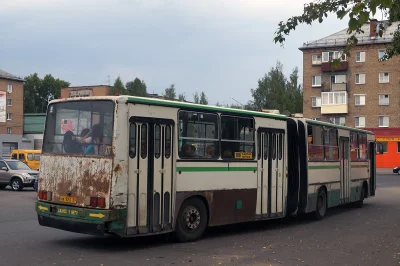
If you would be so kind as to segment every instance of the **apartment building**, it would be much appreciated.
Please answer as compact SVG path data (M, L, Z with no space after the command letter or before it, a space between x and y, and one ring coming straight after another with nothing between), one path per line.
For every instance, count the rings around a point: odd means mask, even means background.
M10 151L14 149L33 149L33 140L24 136L23 133L23 125L24 119L23 115L24 111L23 106L24 96L23 92L24 80L21 78L0 69L0 145L1 157L9 159Z
M61 88L61 98L70 98L79 97L98 96L104 96L109 95L110 89L111 91L111 86L105 85L95 85L91 86L81 86L71 87Z
M333 68L330 62L334 59L340 59L348 37L347 28L322 39L305 43L299 48L303 53L303 110L304 116L318 120L343 125L370 130L376 134L377 140L384 144L384 155L377 155L377 166L384 168L400 165L400 114L399 110L400 104L400 58L396 57L386 61L381 61L387 47L392 41L393 32L397 29L399 23L395 23L390 26L384 21L373 20L369 23L362 26L363 33L358 35L359 43L351 52L349 57L341 60L340 65ZM377 34L378 28L381 23L387 29L381 38Z

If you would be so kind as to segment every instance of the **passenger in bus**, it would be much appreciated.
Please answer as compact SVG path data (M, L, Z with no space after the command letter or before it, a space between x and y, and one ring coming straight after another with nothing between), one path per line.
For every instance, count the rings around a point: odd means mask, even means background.
M82 153L82 149L77 140L73 132L71 131L67 131L64 135L64 137L62 145L63 151L67 153L71 153L78 154Z
M207 145L206 152L207 153L206 156L203 158L215 158L215 150L214 146L210 145L208 147Z
M185 158L189 158L193 157L192 146L188 144L184 144L182 147L180 154L180 157Z
M225 149L227 150L224 150L223 154L223 158L233 158L233 154L231 150L229 149Z

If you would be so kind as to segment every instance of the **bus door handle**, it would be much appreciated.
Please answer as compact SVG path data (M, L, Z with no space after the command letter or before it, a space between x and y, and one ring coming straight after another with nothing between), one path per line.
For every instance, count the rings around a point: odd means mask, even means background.
M162 169L158 171L162 174L165 174L166 170L165 172L165 169Z
M137 169L135 170L134 171L135 174L140 174L142 171L138 169Z

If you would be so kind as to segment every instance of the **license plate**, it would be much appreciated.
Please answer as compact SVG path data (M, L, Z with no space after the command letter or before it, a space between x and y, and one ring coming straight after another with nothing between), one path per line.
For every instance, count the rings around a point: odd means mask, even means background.
M76 204L77 202L77 198L75 197L64 196L60 196L60 200L61 202L70 203Z

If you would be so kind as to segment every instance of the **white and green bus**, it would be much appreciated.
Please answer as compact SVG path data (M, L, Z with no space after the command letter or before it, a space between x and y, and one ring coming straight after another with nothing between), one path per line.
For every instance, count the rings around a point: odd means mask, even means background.
M352 203L361 207L365 198L375 195L376 180L375 159L375 138L372 132L306 119L296 119L281 115L149 98L122 96L108 96L53 100L48 106L40 167L36 209L40 225L74 232L98 235L111 234L126 237L174 232L181 241L193 241L201 237L207 227L252 221L275 219L312 212L316 219L322 219L329 208L343 204Z

